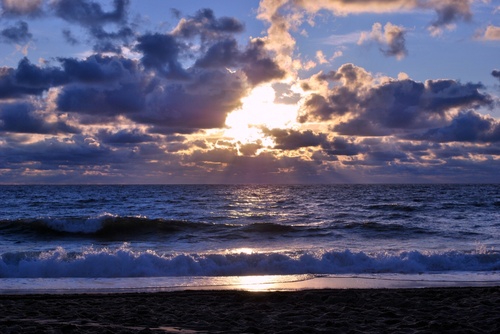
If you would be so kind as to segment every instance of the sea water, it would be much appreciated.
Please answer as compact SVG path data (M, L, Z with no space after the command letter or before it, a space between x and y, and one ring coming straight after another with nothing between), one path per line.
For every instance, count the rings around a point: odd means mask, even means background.
M202 286L207 279L214 285L230 285L236 277L268 277L274 282L292 281L327 275L352 277L362 275L445 275L449 274L466 276L473 272L481 280L500 272L500 185L63 185L13 185L0 187L0 285L31 289L56 287L69 289L80 280L91 281L99 287L125 287L131 289L148 284L160 288L176 282L182 286Z

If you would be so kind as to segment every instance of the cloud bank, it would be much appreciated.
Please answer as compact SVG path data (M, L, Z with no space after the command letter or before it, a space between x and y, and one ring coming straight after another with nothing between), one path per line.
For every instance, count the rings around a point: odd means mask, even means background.
M31 29L32 20L56 19L66 24L62 34L68 46L88 45L85 56L71 57L62 54L46 61L21 58L15 66L0 67L0 183L203 183L409 182L455 182L458 176L466 182L495 182L500 164L500 121L493 116L499 102L484 83L445 78L417 81L404 74L394 79L350 62L332 67L333 59L348 53L340 50L328 54L321 50L316 51L309 67L297 48L297 33L304 22L311 25L324 11L336 16L359 15L363 13L397 13L426 12L432 16L424 29L426 34L436 36L472 18L472 0L435 0L347 1L262 0L256 14L265 25L265 34L244 39L246 23L234 17L219 16L209 7L183 16L176 10L177 18L168 29L139 30L128 0L115 0L105 7L99 2L89 0L21 1L3 0L1 16L5 23L0 30L0 42L6 45L26 44L37 39L37 33ZM259 138L246 141L228 136L227 116L245 106L245 100L258 87L271 87L275 95L269 115L282 107L295 108L296 119L281 127L259 124L249 127L259 134ZM407 45L408 28L388 22L375 21L371 30L355 36L359 44L375 44L386 58L399 65L412 55ZM489 25L483 38L495 42L496 26ZM499 70L491 69L491 78L500 78ZM87 36L75 35L74 31L84 31Z

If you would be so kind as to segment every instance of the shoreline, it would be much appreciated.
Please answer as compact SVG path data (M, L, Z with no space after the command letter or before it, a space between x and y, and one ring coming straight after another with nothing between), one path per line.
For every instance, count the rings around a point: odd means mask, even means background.
M500 286L487 287L448 287L385 289L321 289L292 291L256 292L236 290L192 290L160 292L92 294L58 294L0 295L0 332L5 333L52 332L59 333L93 333L97 332L116 333L296 333L391 332L445 332L492 333L500 331Z
M230 290L253 291L291 291L333 289L406 289L429 288L464 287L489 287L500 286L500 272L458 272L415 274L314 275L310 274L290 275L219 276L149 277L101 278L0 278L0 295L60 294L137 293L147 293L189 290Z

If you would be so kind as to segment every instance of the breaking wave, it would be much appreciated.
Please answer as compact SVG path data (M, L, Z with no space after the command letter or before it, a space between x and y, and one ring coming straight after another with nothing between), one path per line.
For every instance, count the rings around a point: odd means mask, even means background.
M89 248L81 252L69 252L61 247L51 251L35 252L14 252L2 254L0 258L0 277L5 278L92 277L150 277L173 276L220 276L310 274L413 273L423 273L457 271L500 271L500 252L480 250L469 253L454 251L439 253L428 253L415 251L401 252L396 254L382 253L373 254L349 251L298 252L282 253L277 252L261 253L245 253L189 254L185 253L171 254L161 254L151 250L138 252L128 248L126 244L117 250Z

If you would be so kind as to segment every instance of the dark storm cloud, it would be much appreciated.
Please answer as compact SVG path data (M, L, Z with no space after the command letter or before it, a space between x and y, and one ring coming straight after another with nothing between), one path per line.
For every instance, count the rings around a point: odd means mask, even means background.
M251 41L249 45L241 57L240 61L243 65L242 68L251 83L254 85L274 79L279 79L285 77L285 71L281 69L279 65L273 60L265 49L265 41L258 39L256 39Z
M99 117L112 117L140 111L144 109L146 89L145 83L141 81L142 74L135 61L120 57L107 57L96 55L83 60L78 60L70 58L59 59L63 67L65 75L72 83L63 87L57 98L57 105L60 110L98 116L94 122L100 122Z
M62 65L65 74L71 81L92 84L108 84L122 80L127 78L132 80L139 71L136 63L132 60L122 57L110 57L98 55L92 55L83 60L79 60L74 58L60 58L58 59Z
M32 64L27 58L23 58L19 63L17 69L14 74L16 83L23 86L27 87L31 87L45 89L55 86L57 86L67 83L67 78L65 73L58 68L54 67L40 67Z
M61 85L67 82L66 75L60 69L53 67L39 67L30 63L30 62L27 58L23 58L19 63L17 69L9 68L0 68L0 99L19 97L26 95L39 95L50 88L56 86Z
M84 124L96 124L102 121L109 121L118 116L124 116L135 122L153 126L152 132L163 133L191 133L201 129L224 127L226 115L241 104L240 99L251 86L285 74L269 56L262 41L254 40L241 50L234 44L229 45L235 53L234 57L217 62L211 61L217 58L209 52L199 51L200 60L193 67L185 69L181 66L181 57L194 57L192 53L178 36L154 33L138 36L135 48L143 55L140 62L117 56L108 57L97 54L81 60L69 58L58 58L61 67L37 66L24 59L19 63L18 68L3 68L0 78L0 99L42 94L55 86L60 89L52 96L58 111L72 113ZM94 2L80 1L73 4L65 0L53 4L60 9L73 5L75 11L65 14L68 21L81 21L99 42L100 51L120 51L113 48L116 40L129 40L134 38L132 31L124 26L116 32L106 32L99 24L121 20L122 15L112 15L103 11ZM194 18L203 23L202 28L213 32L229 34L240 31L241 27L232 20L215 18L206 10ZM115 13L125 13L118 8L118 3L125 4L125 2L115 2ZM237 68L228 72L226 66ZM220 43L218 39L207 44ZM215 46L207 50L216 50ZM72 37L68 30L67 36Z
M149 142L153 141L154 137L150 135L143 133L136 129L131 130L122 130L115 132L108 131L104 130L99 132L98 136L104 143L109 144L121 145L132 144L137 144L142 143Z
M226 115L240 104L240 99L246 91L246 84L242 77L226 70L190 69L186 74L186 79L179 81L172 81L161 75L157 77L144 71L136 61L117 56L107 57L96 55L83 60L70 59L60 59L65 75L71 83L63 86L56 100L59 110L63 111L95 116L94 122L99 122L103 119L123 115L134 121L154 126L158 132L169 133L173 131L191 132L204 128L224 127Z
M345 138L341 137L337 137L330 141L324 141L321 146L324 152L330 155L340 155L349 156L356 155L363 152L363 149L358 145L353 143Z
M239 62L241 55L238 45L235 39L229 38L218 42L212 45L207 51L204 56L196 61L196 66L204 68L219 67L228 67L237 66Z
M305 101L304 108L313 112L315 118L322 120L327 120L334 116L341 116L351 111L357 107L356 102L356 92L352 91L346 87L340 87L336 89L336 94L328 97L328 99L318 94L313 94Z
M353 119L346 122L341 122L334 127L334 130L341 134L351 136L359 135L366 136L381 136L392 135L392 130L380 127L377 123L364 119Z
M338 70L319 77L320 80L328 80L341 84L333 86L326 97L314 95L305 102L305 113L300 120L311 118L325 120L341 115L349 114L352 118L337 125L334 130L342 134L351 135L373 135L378 132L384 134L389 130L406 130L436 127L446 122L446 113L455 108L463 109L491 105L492 101L491 97L478 91L484 87L480 84L468 83L464 84L453 80L429 80L424 83L417 82L409 79L403 80L390 80L374 86L371 82L372 78L368 77L363 70L349 64L343 66Z
M193 16L186 19L181 19L174 31L174 35L186 38L191 38L200 35L203 41L217 38L222 35L238 33L244 31L244 24L234 18L226 17L216 18L212 10L210 9L201 9Z
M202 68L208 68L231 67L237 66L241 68L246 75L252 85L257 85L260 83L284 77L285 73L271 57L265 49L265 45L264 41L257 39L251 40L244 51L239 50L237 43L234 39L225 39L214 44L208 49L205 55L196 61L195 65Z
M327 134L323 133L315 133L310 130L302 131L279 129L263 129L263 133L267 136L272 137L276 144L274 148L282 150L295 150L307 147L320 147L325 154L332 156L336 156L340 155L345 156L353 156L362 153L369 153L371 149L370 144L366 143L362 145L354 143L353 141L343 137L336 137L332 140L327 140ZM381 156L382 152L378 155Z
M326 142L326 134L316 134L310 130L307 130L302 132L294 130L274 129L263 129L263 133L268 136L272 137L276 143L275 148L283 150L294 150L305 147L310 147L319 146Z
M112 11L106 12L102 9L101 5L97 2L86 0L58 0L51 3L51 5L57 16L71 23L76 23L81 25L90 27L98 25L102 25L108 23L122 23L126 21L129 2L129 0L114 0L113 3L114 7Z
M472 111L468 111L461 113L454 118L448 126L429 130L422 135L412 137L416 139L443 142L500 142L500 123L492 118L486 117Z
M15 25L4 29L0 31L0 40L6 43L25 43L32 39L33 35L29 31L28 24L24 21L18 21Z
M120 115L125 115L143 110L145 102L145 98L141 86L134 83L124 83L115 88L107 89L102 89L90 87L68 86L63 89L57 98L57 105L60 111L74 112L97 116L95 120L96 123L103 121L98 117L114 117Z
M404 152L397 150L385 150L379 151L373 150L375 151L370 151L366 153L367 155L364 160L364 164L367 165L371 164L372 165L379 165L386 162L391 161L400 160L398 161L403 161L407 160L408 156L406 152Z
M240 99L245 93L247 89L244 79L237 75L224 70L201 70L191 69L189 73L189 80L178 83L166 81L160 81L148 95L148 104L143 112L132 115L132 119L138 122L163 127L177 128L183 133L182 129L203 129L224 127L226 115L241 104Z
M47 122L40 117L35 115L33 105L26 103L14 103L10 104L0 104L0 132L29 133L47 134L68 133L79 133L79 131L63 122Z
M88 170L88 166L97 166L119 161L113 151L103 145L95 145L95 141L89 137L81 135L73 135L70 141L61 141L54 137L45 139L41 141L12 146L5 148L5 162L10 165L19 163L32 162L36 162L38 170L57 170L71 165L71 170L77 170L80 166Z
M182 67L178 59L181 49L181 45L174 36L167 34L162 34L157 33L153 34L146 34L138 37L137 41L136 50L143 54L141 61L145 68L149 68L157 70L166 76L172 78L182 79L187 77L186 71Z

